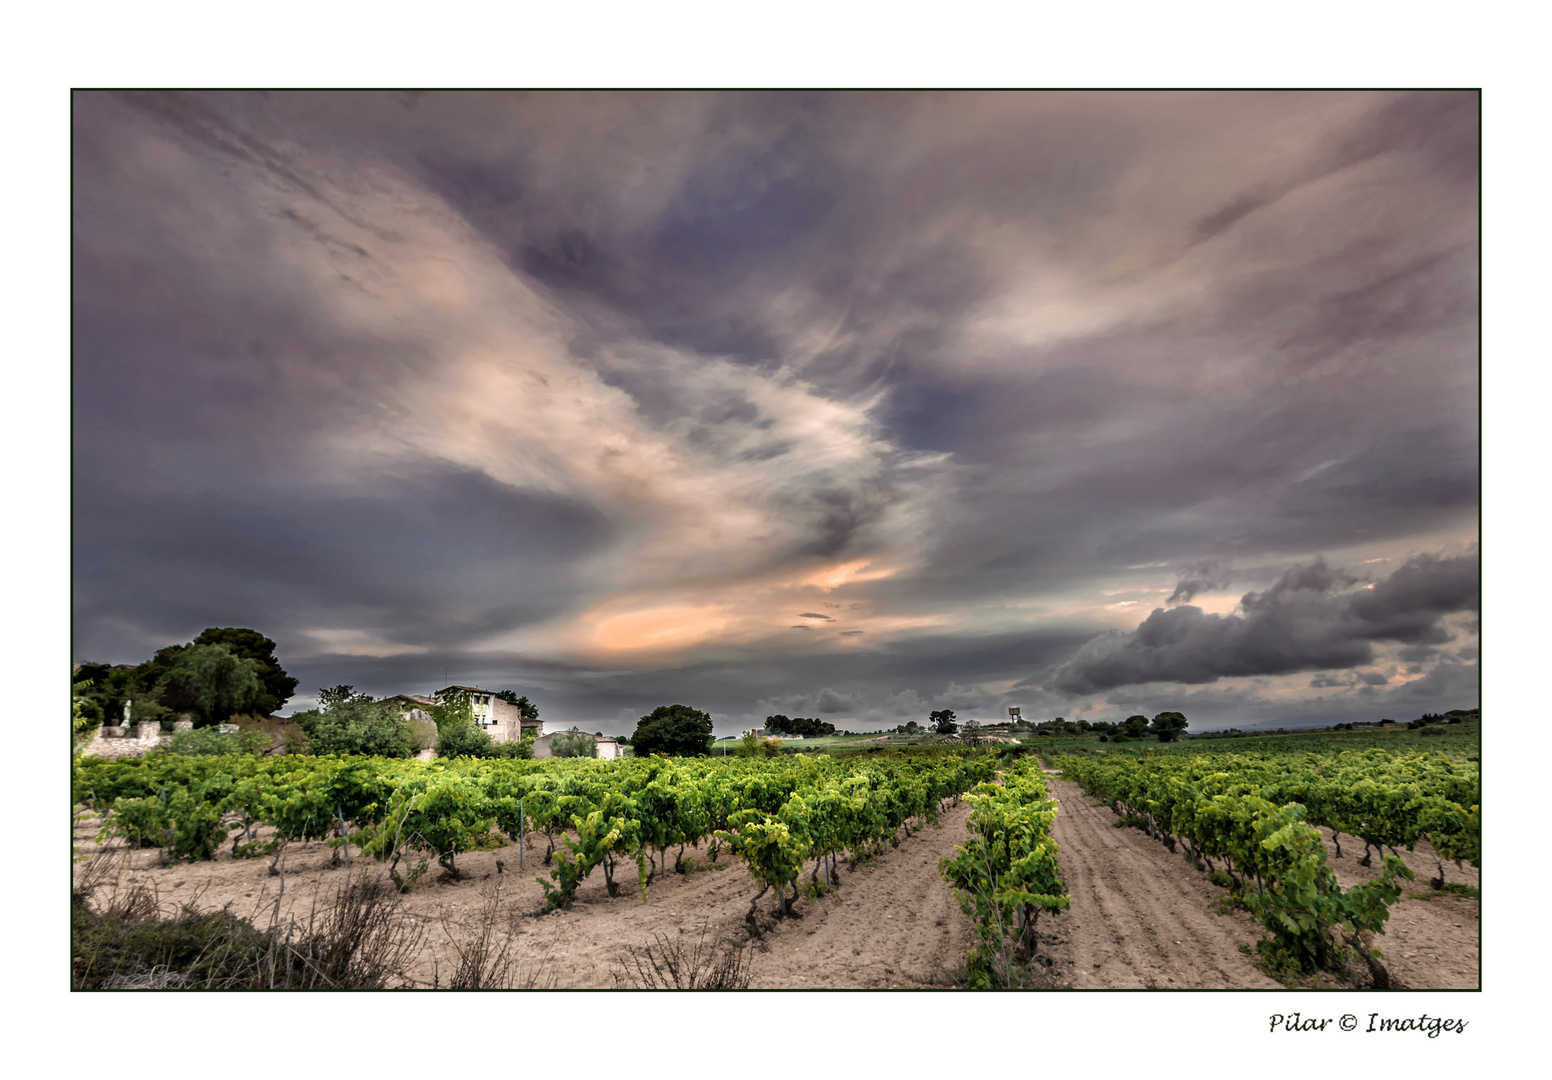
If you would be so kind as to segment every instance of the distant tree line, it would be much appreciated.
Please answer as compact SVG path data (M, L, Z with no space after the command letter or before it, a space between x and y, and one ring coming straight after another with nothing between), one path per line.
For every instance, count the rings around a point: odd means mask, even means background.
M790 718L783 714L776 714L766 717L764 728L768 734L808 737L818 737L832 735L836 732L835 726L818 718Z

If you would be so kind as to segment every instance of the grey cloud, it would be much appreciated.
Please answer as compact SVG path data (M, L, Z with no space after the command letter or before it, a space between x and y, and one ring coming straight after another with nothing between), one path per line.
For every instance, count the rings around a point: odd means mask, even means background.
M1275 197L1264 193L1244 193L1198 221L1194 231L1193 244L1203 243L1225 231L1243 218L1273 202Z
M737 716L755 700L827 687L882 719L978 682L1014 685L1026 708L1058 710L1135 691L1149 713L1183 700L1223 717L1300 715L1306 704L1207 683L1242 671L1366 672L1376 655L1427 674L1409 694L1471 694L1470 639L1474 566L1420 557L1369 590L1332 578L1286 582L1255 567L1365 545L1392 558L1476 529L1478 504L1476 94L129 94L73 97L72 230L74 633L82 654L132 660L208 626L253 622L304 659L304 685L352 681L380 692L438 680L444 666L536 691L551 716L637 715L677 698ZM329 482L350 432L376 426L402 389L438 372L415 327L338 317L338 299L298 286L289 258L298 238L359 289L403 253L397 234L361 194L382 180L467 249L491 250L514 287L537 290L562 326L556 361L618 390L641 423L707 463L790 474L804 447L744 391L698 385L699 365L732 361L752 377L801 379L819 399L870 406L880 470L856 478L815 469L782 489L790 539L764 571L870 556L905 570L792 606L903 617L954 613L964 631L803 633L661 671L469 652L482 637L528 627L593 600L580 559L628 550L651 509L601 513L587 496L518 492L436 459L357 464ZM1130 634L1098 638L1087 616L1034 615L1005 634L974 622L1010 596L1033 602L1139 582L1125 567L1184 566L1169 602ZM429 650L400 657L313 657L302 634L328 620ZM1361 679L1309 690L1309 710L1341 711L1364 685L1384 702L1400 691ZM1070 327L994 331L1001 313L1044 308L1086 317ZM1230 565L1248 603L1225 619L1189 606L1205 591L1228 586ZM907 510L913 550L901 554L879 541ZM1191 693L1113 682L1142 677L1197 680ZM900 464L917 449L947 456L914 472ZM1054 667L1083 693L1040 689Z
M1189 602L1200 592L1226 588L1233 582L1233 569L1226 560L1203 560L1183 567L1178 571L1180 578L1174 591L1166 601L1166 606Z
M1327 566L1323 559L1290 568L1268 591L1244 594L1238 615L1210 615L1193 606L1154 610L1133 632L1112 631L1090 641L1052 674L1049 686L1068 693L1090 693L1128 684L1165 681L1191 684L1210 683L1224 677L1286 674L1304 670L1349 669L1372 661L1374 641L1429 642L1448 640L1439 617L1475 606L1479 568L1476 553L1448 558L1425 554L1413 557L1384 581L1357 593L1342 591L1358 583L1357 577Z
M304 631L355 623L380 636L418 647L448 649L520 623L541 620L564 607L568 595L557 573L572 557L607 544L611 529L591 508L570 500L508 489L477 473L443 468L383 483L374 491L292 490L283 501L267 501L260 492L175 496L98 484L90 475L77 481L76 500L115 523L111 532L77 535L76 617L87 623L114 614L144 626L143 640L184 640L208 625L256 624L294 652L308 651ZM174 589L160 583L153 569L170 564L177 568Z
M384 240L397 239L390 230L381 230L354 216L321 192L298 173L287 155L229 118L219 106L224 95L212 97L184 92L147 91L127 91L112 94L119 102L154 116L183 138L216 154L255 166L287 188L301 193L326 206L354 225L371 230Z
M1309 684L1311 688L1368 688L1387 685L1390 677L1382 672L1374 670L1356 671L1339 674L1328 672L1319 673L1312 678Z

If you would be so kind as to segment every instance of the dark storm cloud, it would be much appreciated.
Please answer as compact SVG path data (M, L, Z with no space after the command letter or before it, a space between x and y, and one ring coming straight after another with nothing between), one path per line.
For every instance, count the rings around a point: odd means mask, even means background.
M1377 673L1411 666L1413 692L1466 693L1475 631L1460 618L1476 565L1420 556L1363 591L1312 559L1356 548L1391 559L1475 537L1478 490L1475 93L1241 94L177 94L76 94L73 121L73 498L77 652L132 661L210 625L255 624L322 685L345 681L382 692L455 674L543 694L551 716L585 719L685 699L737 716L764 700L847 706L879 718L958 695L996 713L1002 685L1033 710L1146 678L1203 683L1264 672L1318 672L1311 695L1397 694ZM588 616L625 607L738 611L760 626L671 659L586 653ZM1133 631L1097 638L1115 599L1163 606ZM1201 708L1303 708L1221 685ZM1257 588L1230 617L1190 606L1234 581ZM869 575L815 594L793 583L853 562Z
M1438 644L1450 640L1439 620L1446 614L1477 609L1479 562L1476 553L1453 558L1417 555L1383 581L1357 593L1344 591L1360 579L1326 565L1323 559L1289 569L1268 591L1243 595L1237 615L1210 615L1193 606L1154 610L1133 632L1112 631L1087 643L1049 679L1052 689L1070 693L1092 693L1130 684L1165 681L1197 685L1235 676L1279 675L1308 670L1352 668L1372 662L1375 642Z
M565 604L564 568L571 560L608 542L609 528L590 508L561 498L514 491L469 471L428 468L419 475L381 480L372 491L292 488L280 496L245 490L241 474L230 476L230 491L187 494L132 490L79 475L75 498L112 527L77 537L77 619L88 625L105 618L130 619L142 626L147 644L186 638L206 626L235 621L261 626L292 655L329 650L327 643L308 639L308 628L364 627L387 642L403 642L407 650L454 648L514 624L543 619ZM83 633L83 648L112 652L111 643Z

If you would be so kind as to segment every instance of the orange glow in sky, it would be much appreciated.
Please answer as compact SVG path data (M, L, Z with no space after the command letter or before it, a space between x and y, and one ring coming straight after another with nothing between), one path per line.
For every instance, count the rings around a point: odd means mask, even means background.
M685 647L702 642L723 632L728 622L713 607L663 607L623 613L603 619L593 631L593 642L607 650L668 649Z

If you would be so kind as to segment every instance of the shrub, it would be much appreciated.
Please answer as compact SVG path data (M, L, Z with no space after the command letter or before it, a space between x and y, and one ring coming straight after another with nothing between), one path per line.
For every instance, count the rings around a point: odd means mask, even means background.
M552 756L559 758L592 758L597 756L597 744L594 736L573 729L569 731L558 733L551 739L550 748Z
M224 734L215 728L207 727L177 733L164 749L170 753L191 756L261 754L272 747L272 739L261 732L245 730Z
M416 752L409 724L396 705L388 701L375 701L370 696L362 694L332 699L326 709L300 713L294 718L308 737L310 753L321 755L344 755L359 754L399 758L410 757Z
M473 723L453 725L442 731L437 741L436 752L438 756L443 758L464 756L481 758L495 756L495 745L486 732Z
M311 911L305 923L274 922L264 931L226 911L201 914L188 906L170 917L161 913L147 894L128 906L110 902L101 910L94 909L85 891L76 891L71 900L72 989L204 988L208 989L373 988L410 984L406 971L419 953L424 931L419 922L404 916L394 894L377 882L346 880L332 900Z
M655 933L653 942L640 948L626 947L622 952L617 982L639 989L747 989L752 977L750 964L754 948L747 942L707 942L708 923L703 923L699 936L693 945L688 947L683 941Z
M752 731L742 736L738 742L736 752L739 757L752 758L759 757L772 758L780 756L783 751L783 741L779 739L762 739Z
M414 752L418 753L423 750L436 748L438 740L438 732L435 724L428 720L410 720L408 724L410 740Z
M519 741L511 741L498 743L492 742L489 757L505 759L518 759L527 760L533 758L534 736L525 736Z

